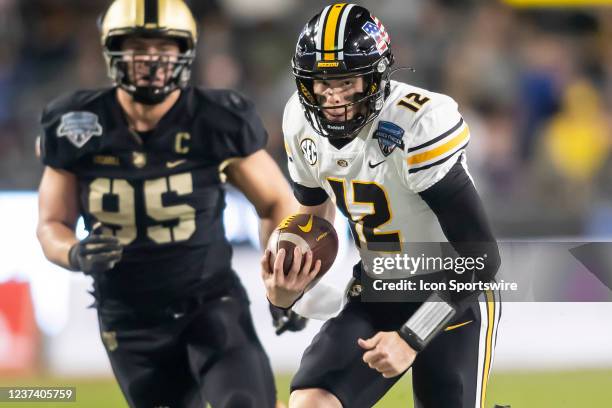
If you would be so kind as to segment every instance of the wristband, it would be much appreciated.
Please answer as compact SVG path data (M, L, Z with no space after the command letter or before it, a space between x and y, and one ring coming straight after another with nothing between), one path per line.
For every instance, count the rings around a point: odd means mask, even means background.
M302 292L299 297L295 299L293 303L287 307L283 307L279 306L276 305L271 302L267 295L266 294L266 299L267 299L270 305L276 308L284 311L288 311L291 310L294 305L303 297L305 292Z
M69 266L73 271L80 271L80 265L78 257L79 242L77 242L71 246L69 250L68 256Z
M456 311L453 305L445 301L436 293L430 296L429 300L422 305L398 331L399 335L416 351L422 351L427 345L445 326L453 317Z

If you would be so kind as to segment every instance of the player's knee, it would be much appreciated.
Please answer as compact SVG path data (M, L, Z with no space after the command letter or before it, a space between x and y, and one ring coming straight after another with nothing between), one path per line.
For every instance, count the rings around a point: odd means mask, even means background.
M293 391L290 396L289 404L289 408L309 408L313 407L322 408L342 408L342 404L335 395L325 390L317 388L313 388L309 389L302 389Z

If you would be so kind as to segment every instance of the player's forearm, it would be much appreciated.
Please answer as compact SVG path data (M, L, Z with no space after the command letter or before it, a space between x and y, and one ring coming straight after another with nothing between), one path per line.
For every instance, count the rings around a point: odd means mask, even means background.
M262 247L265 247L273 231L281 222L284 219L288 216L298 212L298 204L289 192L287 195L270 206L270 208L266 215L260 219L260 242Z
M300 204L298 212L301 213L312 214L325 219L333 225L335 216L335 207L332 201L328 199L323 204L315 206L308 206Z
M461 163L457 162L445 177L434 186L419 194L435 214L446 237L458 254L463 258L482 259L484 268L473 273L475 280L487 282L493 279L500 265L500 258L497 243L492 233L480 200L472 182ZM417 351L422 350L437 334L441 332L451 319L468 304L476 299L479 291L458 293L434 292L399 330L400 335ZM448 275L453 277L454 271L448 270ZM469 279L470 275L466 274L462 276Z
M69 252L71 247L78 241L72 228L60 222L54 221L41 222L37 229L37 236L46 258L55 264L68 269L72 269L69 260Z
M445 177L434 186L419 194L436 215L446 237L457 253L463 258L480 259L483 264L482 268L474 271L474 279L484 282L490 282L495 276L501 262L497 243L493 235L482 204L477 192L469 176L460 162L457 162ZM453 294L454 303L463 303L477 292ZM468 277L467 273L464 278Z

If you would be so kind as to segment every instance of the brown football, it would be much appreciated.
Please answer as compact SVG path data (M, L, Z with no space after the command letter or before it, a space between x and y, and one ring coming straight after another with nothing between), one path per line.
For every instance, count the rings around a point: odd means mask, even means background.
M306 214L295 214L288 217L275 229L268 242L268 246L272 253L270 260L272 264L279 249L284 248L286 253L283 269L287 275L293 260L293 251L297 245L303 253L309 250L313 252L313 266L317 259L321 260L321 268L317 278L322 277L331 267L336 257L338 250L338 237L333 225L323 218L314 215Z

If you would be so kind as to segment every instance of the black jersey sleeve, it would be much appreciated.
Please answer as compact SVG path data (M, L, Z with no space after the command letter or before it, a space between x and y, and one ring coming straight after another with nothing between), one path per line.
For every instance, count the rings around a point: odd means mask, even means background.
M239 138L236 142L237 151L240 157L245 157L261 149L265 148L268 138L267 132L260 117L256 111L254 104L252 102L245 99L244 102L246 106L242 114L243 120L243 125L239 134Z
M317 206L322 204L328 199L328 195L326 191L319 187L309 188L291 180L292 189L295 197L299 203L305 206Z
M443 231L452 246L461 257L484 258L484 268L475 274L476 279L483 282L488 282L492 280L497 272L501 263L497 243L492 233L480 199L472 181L467 173L460 160L458 160L444 178L428 189L419 194L436 215ZM465 306L464 301L477 293L466 293L454 296L454 301Z
M483 264L482 269L476 268L471 272L459 274L451 269L445 271L445 278L474 283L475 281L488 282L493 279L500 265L500 258L497 244L492 234L478 195L470 178L459 159L441 180L429 188L419 193L421 197L436 215L443 231L455 251L463 258L480 259ZM441 332L451 319L469 306L476 298L480 290L458 292L449 290L434 291L425 302L397 332L415 350L422 351L431 340Z
M220 159L225 159L248 156L266 146L268 135L261 119L252 101L235 91L227 90L209 90L205 91L199 90L200 95L205 95L210 103L201 105L203 116L212 129L216 129L219 136L212 147L217 153Z
M79 158L91 149L90 141L100 137L103 131L99 115L91 110L102 91L79 91L62 96L52 101L43 109L40 119L40 158L43 164L56 168L70 170Z

